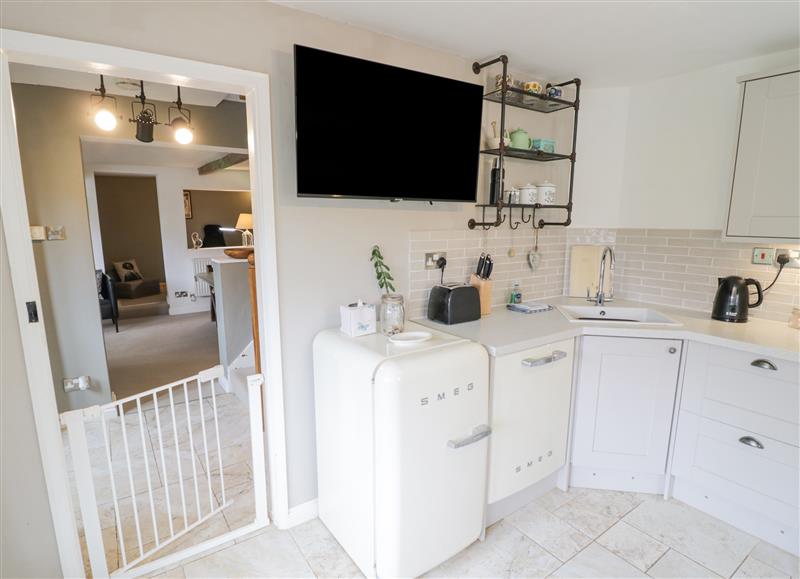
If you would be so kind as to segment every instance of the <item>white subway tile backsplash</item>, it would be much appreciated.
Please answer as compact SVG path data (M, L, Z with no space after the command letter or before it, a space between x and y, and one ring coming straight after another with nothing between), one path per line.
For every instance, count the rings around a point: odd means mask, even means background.
M605 244L614 246L617 259L613 289L618 297L709 312L720 276L736 275L758 279L765 288L778 272L776 267L750 264L753 244L724 241L719 230L659 229L608 229L590 228L546 229L539 233L539 248L542 258L537 271L531 271L527 262L527 255L534 243L532 230L522 228L513 232L502 227L488 231L451 230L415 231L409 234L409 318L425 316L430 287L439 282L441 273L437 270L424 270L424 252L440 250L447 251L448 259L445 281L467 282L477 263L478 256L483 252L491 253L495 260L493 295L492 302L497 305L504 303L514 282L520 282L524 299L533 300L564 294L568 281L569 248L576 244ZM800 307L800 271L784 270L779 281L767 294L763 305L750 311L752 316L786 322L793 307ZM781 248L800 249L797 245L780 243Z

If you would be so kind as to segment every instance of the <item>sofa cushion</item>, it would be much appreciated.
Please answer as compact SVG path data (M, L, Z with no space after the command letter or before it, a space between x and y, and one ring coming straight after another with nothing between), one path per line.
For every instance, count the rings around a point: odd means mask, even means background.
M135 259L129 259L117 262L113 262L114 267L119 278L123 282L128 282L142 280L143 278Z

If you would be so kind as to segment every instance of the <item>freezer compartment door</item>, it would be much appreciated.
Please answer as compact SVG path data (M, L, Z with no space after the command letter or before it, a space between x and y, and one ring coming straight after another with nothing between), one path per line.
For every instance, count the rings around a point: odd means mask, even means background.
M375 405L376 569L380 577L413 577L426 572L460 551L477 539L482 530L486 487L488 443L488 355L482 347L473 343L466 342L404 357L394 358L383 363L376 372L374 389Z

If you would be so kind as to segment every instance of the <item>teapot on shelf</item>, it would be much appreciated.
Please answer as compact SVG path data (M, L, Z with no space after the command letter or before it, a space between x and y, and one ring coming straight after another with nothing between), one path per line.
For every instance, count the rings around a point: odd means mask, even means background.
M526 130L518 128L510 133L511 147L521 149L530 149L532 144L531 139Z

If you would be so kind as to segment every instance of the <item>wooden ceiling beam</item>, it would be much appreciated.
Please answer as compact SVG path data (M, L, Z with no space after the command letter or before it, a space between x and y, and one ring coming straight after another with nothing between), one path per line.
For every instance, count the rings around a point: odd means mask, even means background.
M229 153L215 160L209 162L198 168L198 173L201 175L206 175L238 164L248 160L248 154L236 153Z

